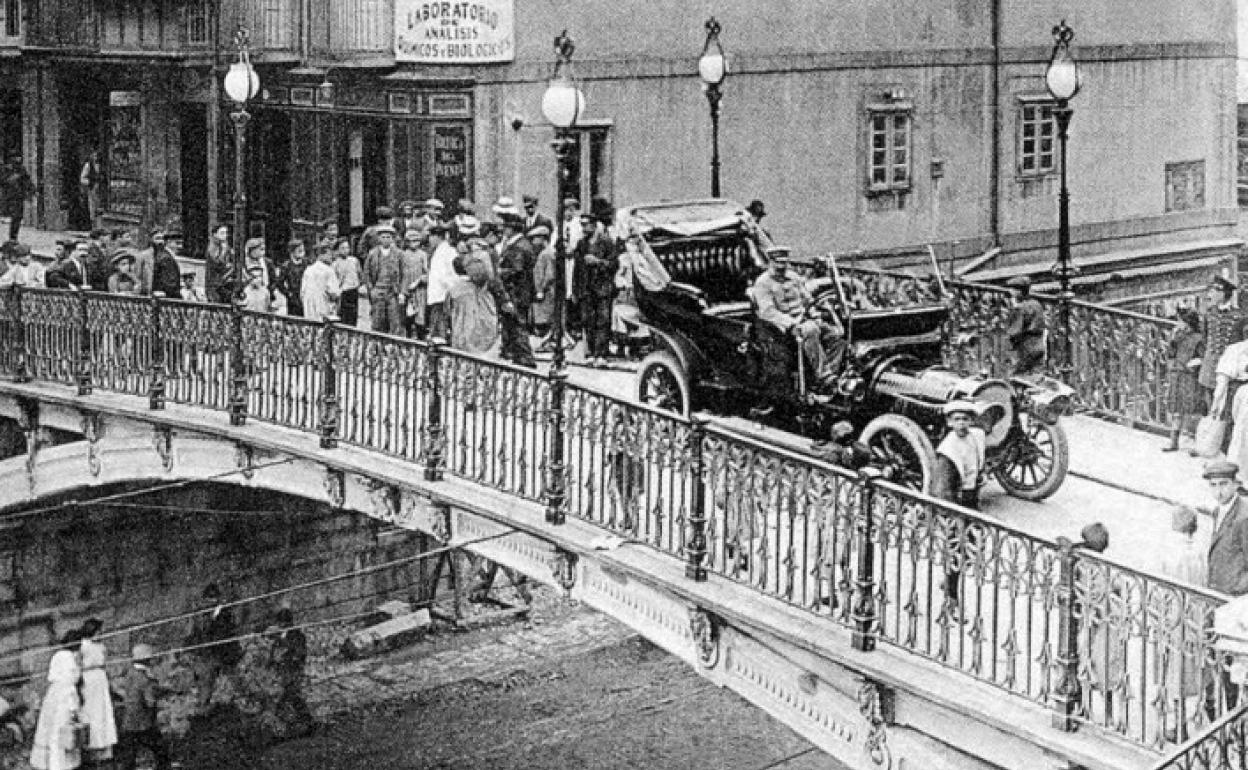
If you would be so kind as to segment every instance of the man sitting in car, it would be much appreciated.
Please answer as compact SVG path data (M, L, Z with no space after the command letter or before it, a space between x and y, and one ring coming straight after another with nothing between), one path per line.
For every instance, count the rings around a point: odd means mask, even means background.
M843 331L838 320L829 313L811 312L812 298L801 277L788 271L791 259L788 249L773 247L767 251L769 266L756 280L751 290L760 320L795 338L811 375L808 381L818 390L831 390L834 386L841 367L846 345Z

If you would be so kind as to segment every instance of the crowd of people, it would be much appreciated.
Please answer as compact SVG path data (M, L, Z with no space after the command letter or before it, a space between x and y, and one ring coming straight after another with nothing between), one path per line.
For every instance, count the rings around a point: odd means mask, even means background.
M231 610L214 583L203 591L204 603L193 616L192 629L179 650L159 654L151 644L135 643L127 660L111 660L101 638L104 622L94 618L61 636L49 663L46 687L38 711L30 757L31 766L37 770L73 770L80 767L111 768L133 770L145 753L156 770L167 770L173 766L170 744L159 714L167 699L179 694L164 685L156 670L160 659L175 654L192 670L196 714L203 716L211 709L218 680L232 673L243 657L240 632ZM275 709L282 710L304 733L313 728L312 716L301 691L308 653L306 636L295 623L291 609L280 607L262 636L267 642L267 666L279 689Z
M241 281L236 278L230 226L214 227L204 254L204 286L197 285L196 271L180 269L181 232L159 227L149 233L150 247L136 249L132 233L94 229L86 239L59 241L50 266L33 259L29 247L13 239L4 245L0 287L73 288L127 295L158 296L196 302L241 303L247 310L320 320L331 317L348 326L360 325L366 313L371 330L419 339L438 338L459 349L498 357L523 366L535 366L534 338L540 349L553 350L556 273L555 243L561 229L565 245L565 347L584 339L586 363L602 367L610 358L637 358L644 352L649 336L637 322L635 278L662 270L638 235L618 232L611 203L599 197L585 213L575 199L564 200L564 221L558 226L539 210L539 199L527 194L519 207L510 197L501 197L481 217L472 201L461 200L449 211L436 199L376 209L376 221L355 238L341 235L335 222L326 223L313 239L291 239L280 264L269 257L265 239L253 238L244 242Z
M87 238L56 241L51 263L46 265L34 259L28 245L15 240L7 241L0 249L3 260L0 270L0 289L15 286L31 288L78 289L136 296L155 296L199 302L208 301L204 291L198 284L195 270L183 270L177 257L181 249L182 233L175 229L156 228L149 233L149 247L141 249L135 247L133 234L124 230L93 229Z
M354 239L341 235L335 222L327 223L312 244L296 239L287 244L285 261L278 265L268 257L265 241L254 237L244 243L244 282L240 298L247 309L321 320L330 316L351 327L361 324L365 306L372 331L420 339L439 338L462 350L501 358L522 366L535 366L533 337L541 349L553 349L556 271L555 242L559 234L552 219L539 211L539 199L525 195L519 207L510 197L500 197L483 216L471 201L460 200L451 211L434 198L419 206L410 201L376 209L376 221ZM561 227L567 254L565 269L566 345L583 336L588 363L602 366L611 357L634 357L641 354L647 335L636 323L634 280L641 254L640 239L614 230L614 210L606 199L596 199L588 212L582 213L577 201L568 199ZM211 301L229 302L236 291L228 226L217 227L205 255L205 291Z

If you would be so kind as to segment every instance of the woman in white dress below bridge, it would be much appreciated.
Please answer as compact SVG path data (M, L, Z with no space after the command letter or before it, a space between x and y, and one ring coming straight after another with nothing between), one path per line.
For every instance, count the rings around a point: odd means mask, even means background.
M105 668L107 657L107 648L96 639L103 625L99 619L91 618L83 625L80 649L82 676L81 692L82 696L81 720L89 726L89 738L86 746L85 758L96 762L111 758L118 736L114 718L114 712L108 677Z

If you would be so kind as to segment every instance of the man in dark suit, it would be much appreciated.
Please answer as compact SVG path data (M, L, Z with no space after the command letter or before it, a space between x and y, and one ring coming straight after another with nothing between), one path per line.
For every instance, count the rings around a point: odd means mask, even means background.
M72 245L64 259L46 273L46 285L50 288L66 289L71 288L83 288L87 280L86 260L87 254L87 245L85 241L76 241ZM102 285L99 290L106 291L107 287Z
M536 364L529 338L530 312L534 292L533 283L533 272L537 259L538 251L524 235L523 218L511 213L502 216L503 239L498 261L498 276L514 310L514 314L500 314L502 342L502 357L519 365L533 368Z
M1213 517L1212 535L1208 555L1208 582L1211 589L1235 596L1248 593L1248 505L1239 494L1240 484L1237 478L1238 466L1230 461L1211 462L1202 475L1208 482L1214 494L1216 506L1210 513Z
M592 367L603 367L609 352L611 313L615 290L614 279L618 266L618 256L614 242L607 231L606 224L598 221L592 214L581 214L583 234L574 251L576 287L575 292L581 311L581 322L586 341L586 357Z
M1214 461L1206 467L1203 476L1208 482L1215 498L1215 508L1201 511L1213 517L1212 532L1208 555L1208 588L1238 597L1248 592L1248 504L1241 499L1237 464L1226 461ZM1229 665L1219 666L1222 694L1225 698L1228 710L1236 706L1238 698L1238 688L1230 681ZM1214 678L1206 672L1206 711L1211 718L1218 714L1216 706L1218 698Z
M539 200L537 196L527 194L523 196L524 220L525 233L538 226L544 225L549 228L552 233L555 231L553 220L538 211Z
M181 271L180 266L175 256L175 252L180 245L182 236L180 232L171 230L165 234L165 241L155 253L154 258L151 285L152 293L161 292L167 298L176 299L180 297L181 285Z

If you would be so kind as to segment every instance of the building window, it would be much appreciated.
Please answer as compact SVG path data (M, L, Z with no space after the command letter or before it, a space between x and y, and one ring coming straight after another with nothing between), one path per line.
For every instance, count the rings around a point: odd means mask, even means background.
M868 112L869 127L868 140L869 149L868 168L868 193L878 193L908 191L911 186L911 136L912 110L891 107L887 109L871 108Z
M1034 100L1024 100L1020 106L1018 122L1018 172L1021 176L1034 177L1043 176L1053 173L1056 169L1055 145L1057 132L1056 121L1053 113L1054 103L1050 101Z
M1203 160L1171 163L1165 165L1165 208L1166 212L1200 209L1205 207L1205 164Z
M573 133L574 148L569 152L567 163L568 175L561 183L560 198L576 198L581 204L583 210L588 212L591 201L597 197L613 198L612 179L611 125L606 125L577 126Z
M2 8L4 15L4 35L11 38L20 37L21 33L21 18L22 10L20 0L3 0Z
M186 43L190 45L205 45L211 43L211 32L209 0L193 0L185 8Z

